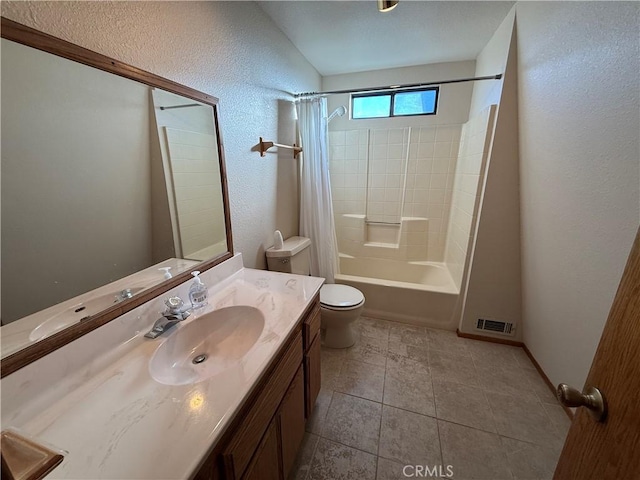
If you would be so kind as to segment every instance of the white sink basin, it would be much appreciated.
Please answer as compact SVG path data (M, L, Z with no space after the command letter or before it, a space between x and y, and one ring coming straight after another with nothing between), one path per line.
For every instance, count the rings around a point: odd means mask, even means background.
M31 331L29 338L30 341L37 341L47 337L62 329L79 322L87 317L94 315L125 299L119 296L121 292L114 292L93 298L84 302L80 302L48 318ZM128 289L133 296L145 288L141 287Z
M214 311L194 320L189 324L171 333L168 339L157 348L150 361L149 368L152 377L160 383L168 385L180 385L200 382L239 364L242 359L256 343L264 328L264 316L258 309L248 306L233 306Z

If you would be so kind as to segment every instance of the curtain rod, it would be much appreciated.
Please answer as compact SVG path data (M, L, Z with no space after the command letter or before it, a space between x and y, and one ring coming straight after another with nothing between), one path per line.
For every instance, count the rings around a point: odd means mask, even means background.
M202 104L198 103L194 103L190 104L186 104L173 106L159 106L160 110L167 110L172 109L183 108L192 107L203 106Z
M437 85L459 83L474 81L491 80L498 80L502 78L503 74L497 74L495 75L446 80L435 82L397 85L384 86L380 87L373 87L354 89L328 91L324 92L309 92L297 94L295 96L296 98L308 96L318 96L342 94L348 94L391 90L404 89L410 89Z

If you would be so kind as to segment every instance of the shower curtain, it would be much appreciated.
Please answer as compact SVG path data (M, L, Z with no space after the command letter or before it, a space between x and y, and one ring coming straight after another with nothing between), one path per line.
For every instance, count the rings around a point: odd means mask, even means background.
M326 98L299 99L296 104L302 149L300 224L300 235L311 239L311 275L324 277L327 283L335 283L335 275L338 271L338 252L330 185L328 151L328 133L327 102Z

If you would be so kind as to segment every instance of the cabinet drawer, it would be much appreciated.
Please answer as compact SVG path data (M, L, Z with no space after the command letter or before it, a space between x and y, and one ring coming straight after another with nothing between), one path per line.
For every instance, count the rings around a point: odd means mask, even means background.
M278 364L268 377L268 381L260 392L222 454L222 460L227 479L237 479L241 478L269 424L276 413L277 409L300 365L303 359L302 335L299 331L293 340L292 340Z
M308 350L320 330L321 324L321 315L320 306L317 302L316 304L311 312L307 317L304 322L304 341L305 339L304 347L305 351L309 351Z

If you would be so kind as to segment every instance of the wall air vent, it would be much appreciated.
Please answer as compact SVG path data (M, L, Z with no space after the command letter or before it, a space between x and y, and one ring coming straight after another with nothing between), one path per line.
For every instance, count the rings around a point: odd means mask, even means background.
M515 327L513 323L491 320L479 319L477 320L476 329L479 330L490 331L490 332L508 335L514 335Z

